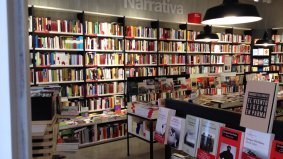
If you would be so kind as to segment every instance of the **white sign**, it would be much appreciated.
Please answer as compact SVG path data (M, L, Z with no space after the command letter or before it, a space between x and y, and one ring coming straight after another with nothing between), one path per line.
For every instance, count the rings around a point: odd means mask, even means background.
M129 8L139 10L149 11L156 12L164 13L179 14L183 14L183 6L179 4L170 3L170 0L155 1L151 0L124 0L124 8Z

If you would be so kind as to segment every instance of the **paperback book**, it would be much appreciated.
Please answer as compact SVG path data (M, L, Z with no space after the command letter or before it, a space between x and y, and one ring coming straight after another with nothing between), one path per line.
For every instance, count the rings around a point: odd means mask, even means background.
M170 121L170 125L169 132L167 140L167 144L174 148L176 148L178 150L182 150L183 142L185 131L185 119L179 117L173 116Z

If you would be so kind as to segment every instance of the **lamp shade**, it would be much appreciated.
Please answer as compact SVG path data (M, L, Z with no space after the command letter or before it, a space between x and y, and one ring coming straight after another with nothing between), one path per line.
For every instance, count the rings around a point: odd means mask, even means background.
M264 47L275 46L276 45L274 40L269 39L268 37L268 33L266 30L262 39L256 41L255 46L260 46Z
M237 24L248 23L258 21L263 19L260 17L256 7L254 5L239 3L238 0L223 0L223 4L208 9L205 14L202 24L213 25L224 25Z
M212 33L211 28L211 27L207 25L208 26L205 26L203 31L199 34L197 35L195 41L204 42L214 42L219 40L219 38L217 34Z

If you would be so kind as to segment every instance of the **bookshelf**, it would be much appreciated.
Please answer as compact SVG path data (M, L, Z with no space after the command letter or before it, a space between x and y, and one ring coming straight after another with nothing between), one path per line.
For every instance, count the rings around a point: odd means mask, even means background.
M273 34L272 36L272 40L274 40L276 44L273 48L273 49L271 53L271 63L270 70L273 71L279 71L279 73L282 77L283 71L283 65L282 61L283 53L283 28L273 28L272 30Z
M77 105L80 112L97 113L110 110L114 110L115 105L119 105L123 108L125 108L127 88L126 90L126 82L128 77L133 77L137 78L147 76L169 78L187 77L188 74L193 75L223 72L224 60L225 56L233 57L232 66L232 72L236 72L240 74L250 69L250 61L248 60L250 55L250 41L248 40L249 29L218 27L214 27L214 32L218 33L220 37L220 41L216 43L207 43L194 41L197 34L203 29L203 25L183 22L178 23L162 21L155 19L148 19L76 10L71 10L59 8L54 8L38 6L31 6L29 9L29 44L31 59L30 71L31 81L31 86L60 84L58 85L62 86L61 94L64 101L64 106L72 106Z

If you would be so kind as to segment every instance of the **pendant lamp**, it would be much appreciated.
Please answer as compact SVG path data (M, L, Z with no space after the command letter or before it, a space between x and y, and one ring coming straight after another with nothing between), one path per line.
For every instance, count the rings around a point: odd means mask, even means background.
M207 25L204 28L204 29L201 33L197 35L195 41L204 42L215 42L219 40L219 38L217 34L213 33L212 34L212 30L211 26Z
M264 47L275 46L275 41L269 38L268 36L268 32L266 30L265 32L262 39L256 41L255 46L263 46Z
M240 24L253 22L258 21L263 19L260 17L256 7L254 5L239 3L239 0L223 0L223 4L208 9L205 14L202 24L213 25L225 25Z

